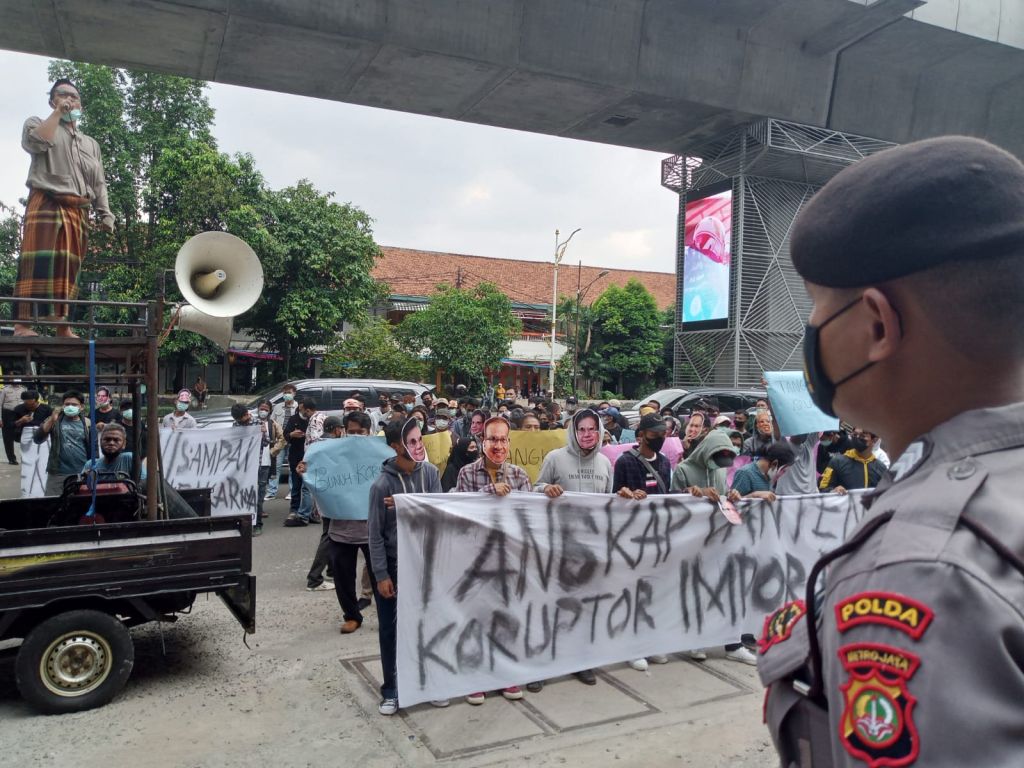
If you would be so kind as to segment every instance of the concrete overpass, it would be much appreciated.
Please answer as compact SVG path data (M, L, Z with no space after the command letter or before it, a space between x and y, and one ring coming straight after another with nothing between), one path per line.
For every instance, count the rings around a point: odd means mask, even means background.
M1024 156L1024 0L688 0L0 0L0 47L42 55L154 70L208 80L676 154L753 117L769 116L899 142L951 131L986 137Z

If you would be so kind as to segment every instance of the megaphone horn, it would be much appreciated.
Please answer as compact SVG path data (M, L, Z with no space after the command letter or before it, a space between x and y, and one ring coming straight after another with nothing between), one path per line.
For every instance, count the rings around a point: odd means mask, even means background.
M215 344L225 350L229 349L233 328L233 320L229 318L213 317L187 304L179 306L176 312L176 327L180 329L195 332L209 339Z
M233 317L243 313L253 306L259 298L263 287L263 269L254 251L240 238L223 232L209 231L194 236L184 243L177 255L175 263L175 278L179 289L187 302L202 313L217 318Z

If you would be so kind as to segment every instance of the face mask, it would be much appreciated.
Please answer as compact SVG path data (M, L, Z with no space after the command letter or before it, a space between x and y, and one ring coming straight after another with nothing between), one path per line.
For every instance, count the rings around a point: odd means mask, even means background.
M184 412L188 410L189 404L185 403L177 403L176 406L177 411L182 412Z
M660 451L664 444L665 440L665 436L659 436L654 438L647 437L645 440L648 448L656 453Z
M818 326L806 325L803 348L805 382L814 403L821 411L833 417L837 415L833 409L833 402L837 388L876 364L870 361L836 382L832 382L824 371L821 361L820 333L823 328L861 301L861 297L858 297L831 315Z
M862 437L853 437L851 440L851 444L854 449L859 452L862 452L866 450L868 446L868 443L866 439Z
M735 456L729 453L722 453L712 457L712 460L715 465L720 468L727 468L733 466L735 460Z
M413 408L413 404L409 403L408 403L404 405L404 409L408 412L411 412Z
M259 419L263 420L267 420L269 417L269 412L264 410L259 410L258 415Z
M64 122L76 122L80 120L82 116L82 110L77 108L71 110L68 112L61 115L61 120Z
M826 447L828 447L832 445L833 441L830 439L824 439L820 440L820 445Z
M289 402L293 401L294 397L295 396L289 393L284 393L282 397L285 402Z
M448 429L447 428L450 422L446 419L435 419L435 427L440 430Z
M69 405L65 405L63 408L63 413L67 416L71 417L75 417L79 415L80 411L79 406Z
M126 410L122 410L121 414L123 419L130 421L133 419L133 409L127 409Z
M424 421L421 419L416 419L416 422L420 430L422 431L424 427Z

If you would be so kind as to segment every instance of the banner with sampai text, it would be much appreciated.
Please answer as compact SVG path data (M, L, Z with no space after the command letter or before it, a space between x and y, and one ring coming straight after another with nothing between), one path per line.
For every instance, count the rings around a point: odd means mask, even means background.
M807 572L820 555L840 544L864 514L857 495L792 497L736 504L745 519L741 525L731 526L711 502L683 495L655 496L640 502L604 495L571 493L552 500L540 494L514 493L504 497L471 493L438 495L395 495L398 518L398 680L403 705L518 685L635 658L737 642L743 633L760 633L765 615L791 599L803 598Z
M211 488L212 515L251 514L255 523L262 433L258 426L238 427L232 426L223 428L160 430L161 459L166 480L174 489L195 488Z

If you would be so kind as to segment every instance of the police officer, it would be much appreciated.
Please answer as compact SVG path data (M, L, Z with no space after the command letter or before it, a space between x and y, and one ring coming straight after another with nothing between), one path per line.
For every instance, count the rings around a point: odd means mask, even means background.
M790 604L768 618L758 669L769 690L766 719L785 766L1010 766L1024 761L1024 523L1022 513L1024 450L1024 166L1011 155L981 140L946 136L881 152L842 171L812 199L795 222L791 243L793 261L814 302L805 337L805 373L817 405L886 438L898 460L866 500L867 514L846 542L821 560L808 575L807 599Z

